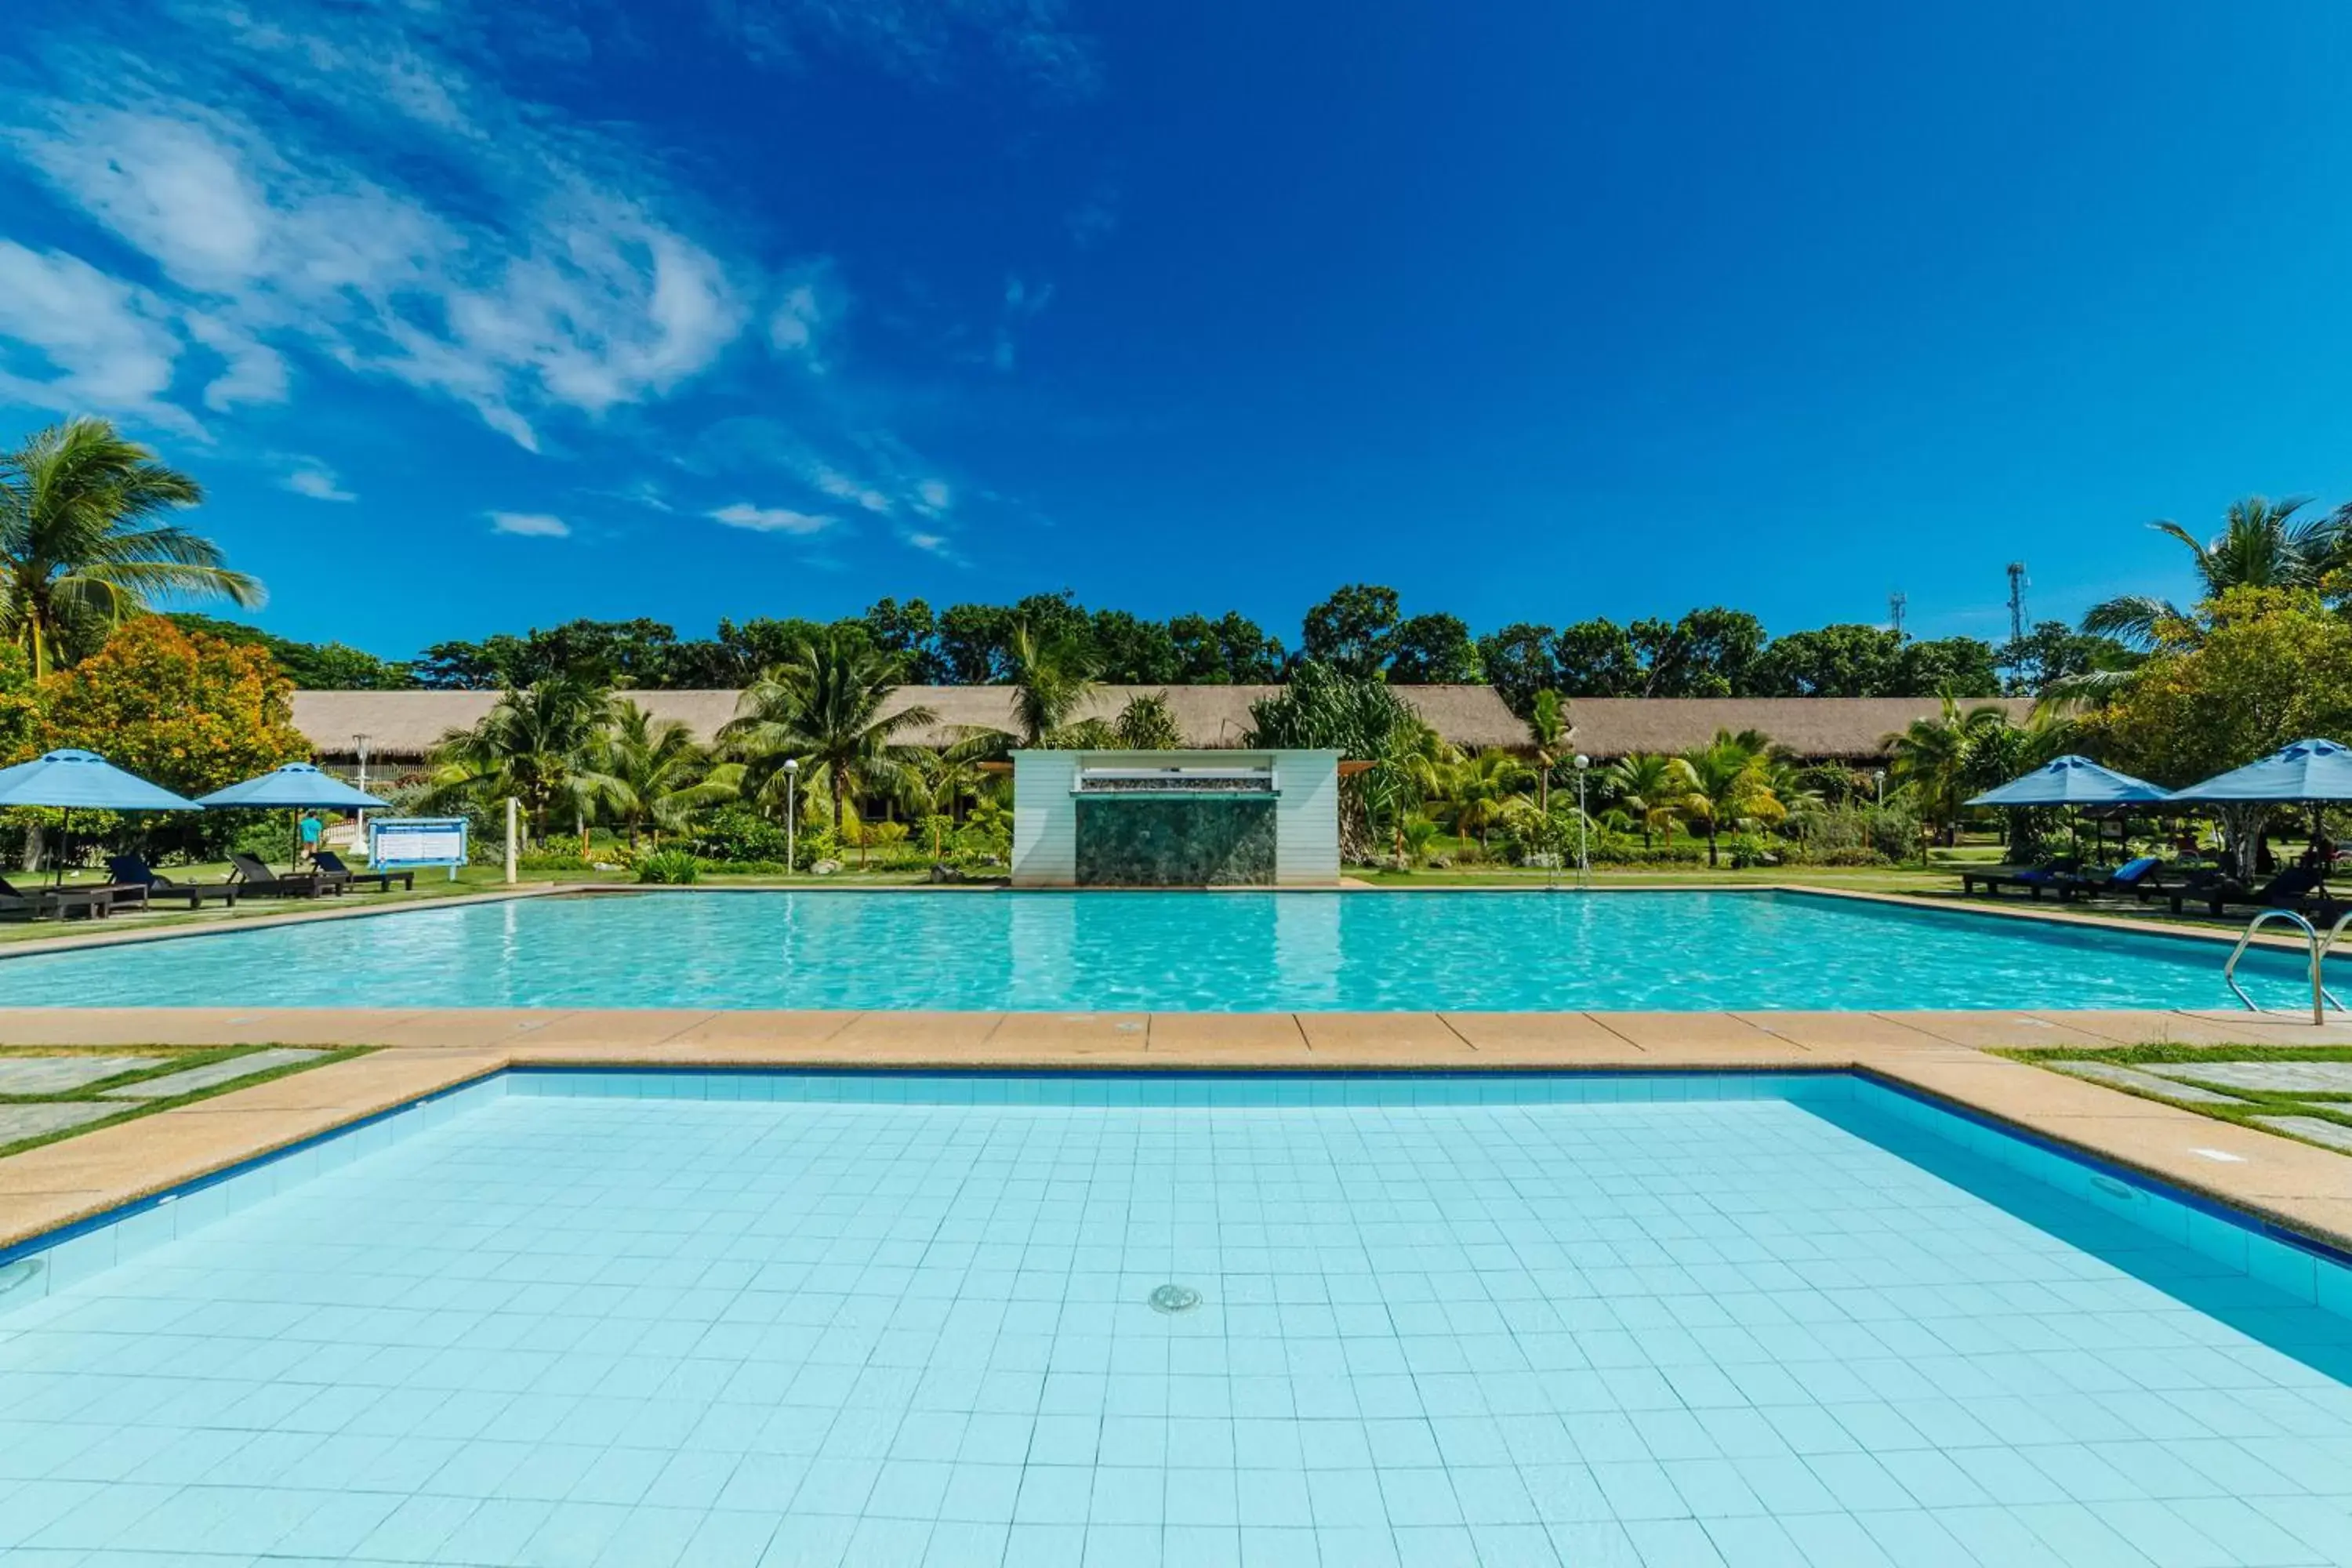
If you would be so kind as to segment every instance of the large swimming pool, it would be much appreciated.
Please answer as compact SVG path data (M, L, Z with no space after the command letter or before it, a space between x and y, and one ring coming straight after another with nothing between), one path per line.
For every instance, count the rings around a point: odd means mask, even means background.
M1315 1568L1557 1565L2074 1568L2352 1563L2352 1275L2312 1254L1852 1078L1191 1079L512 1074L67 1243L39 1273L0 1258L0 1561L41 1564L968 1568Z
M2206 942L1782 892L1145 893L662 892L533 899L170 940L108 951L0 959L0 1005L1217 1011L2211 1007L2233 1005L2220 976L2226 949ZM2299 971L2293 960L2253 954L2244 973L2269 1002L2294 1006Z

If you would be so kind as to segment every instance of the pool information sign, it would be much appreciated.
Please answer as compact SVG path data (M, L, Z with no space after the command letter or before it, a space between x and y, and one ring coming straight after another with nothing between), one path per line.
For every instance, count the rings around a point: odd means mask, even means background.
M446 866L454 881L457 868L467 860L467 822L460 818L373 818L369 823L369 860L376 868L392 869Z

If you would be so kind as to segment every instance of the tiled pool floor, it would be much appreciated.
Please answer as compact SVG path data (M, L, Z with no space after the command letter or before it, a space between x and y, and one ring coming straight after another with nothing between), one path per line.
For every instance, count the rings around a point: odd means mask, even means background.
M1814 1112L1780 1100L1258 1110L730 1102L514 1096L497 1100L13 1311L0 1311L0 1559L11 1563L883 1564L1579 1564L2098 1565L2352 1563L2352 1326L2064 1199L2009 1210L1962 1186L1968 1156L1913 1163L1854 1131L1862 1110ZM1146 1299L1170 1281L1199 1290L1198 1309L1165 1316Z

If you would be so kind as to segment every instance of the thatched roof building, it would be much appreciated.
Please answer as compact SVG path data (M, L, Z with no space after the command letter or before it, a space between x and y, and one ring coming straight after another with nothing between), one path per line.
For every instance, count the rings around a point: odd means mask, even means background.
M1758 730L1807 759L1866 762L1885 755L1885 737L1941 709L1937 699L1586 699L1570 701L1575 749L1602 760L1639 752L1676 752L1704 744L1721 730ZM293 720L325 762L346 764L357 758L359 736L366 735L369 756L394 763L421 760L447 731L474 724L498 699L488 691L297 691ZM1271 686L1100 687L1078 717L1111 718L1133 695L1164 693L1189 747L1239 747L1251 726L1250 704L1280 689ZM1397 689L1449 742L1466 748L1525 746L1526 730L1489 686L1399 686ZM908 737L923 744L945 744L975 729L1011 727L1011 693L1003 687L905 687L898 691L892 707L923 706L934 711L939 722ZM624 692L659 719L677 719L706 741L733 714L738 694L730 689ZM2019 723L2030 713L2029 699L2002 700Z

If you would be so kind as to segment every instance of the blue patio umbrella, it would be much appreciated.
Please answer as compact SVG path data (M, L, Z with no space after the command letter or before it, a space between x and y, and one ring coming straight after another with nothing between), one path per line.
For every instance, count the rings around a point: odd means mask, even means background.
M298 813L296 859L299 860L299 813L310 809L359 810L387 807L390 804L336 778L309 763L293 763L199 797L199 804L209 809L232 808L284 809Z
M2081 755L2063 755L2016 780L1971 798L1967 805L2000 807L2111 806L2157 803L2168 799L2167 792L2159 786L2105 767ZM2074 847L2080 851L2079 819L2074 828Z
M2173 793L2169 799L2181 802L2212 804L2314 803L2352 801L2352 748L2326 739L2305 739L2293 743L2266 757Z
M72 808L125 811L199 810L198 804L107 763L103 757L85 750L63 749L0 771L0 806L42 806L60 808L66 813L60 837L69 833ZM65 855L58 856L57 882L62 883Z
M2080 755L2063 755L2020 778L1971 798L1967 804L1972 806L2021 807L2067 805L2113 805L2153 803L2168 799L2168 792L2159 786L2105 767Z

